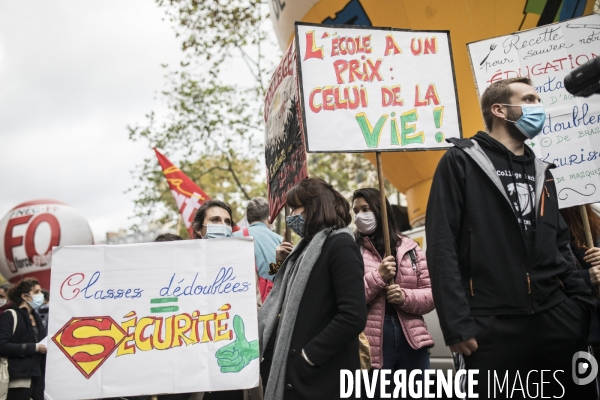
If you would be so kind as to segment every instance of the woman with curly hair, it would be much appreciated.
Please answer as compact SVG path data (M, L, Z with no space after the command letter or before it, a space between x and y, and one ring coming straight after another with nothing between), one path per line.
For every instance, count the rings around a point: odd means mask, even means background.
M8 290L8 296L13 305L0 316L0 357L8 358L9 386L7 400L44 400L44 382L46 346L38 342L47 336L47 332L37 311L44 302L44 296L38 281L32 278L26 278Z

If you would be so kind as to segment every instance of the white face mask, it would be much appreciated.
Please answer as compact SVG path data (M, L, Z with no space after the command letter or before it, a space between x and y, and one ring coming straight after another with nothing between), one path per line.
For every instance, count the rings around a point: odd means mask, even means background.
M377 222L375 214L372 212L361 212L356 214L354 222L359 232L365 235L372 234L376 230L377 226Z
M232 237L232 227L224 224L206 224L205 226L207 227L205 239L218 238Z
M44 297L43 293L37 293L39 294L35 294L31 295L32 299L32 301L27 303L36 311L43 305L44 299Z
M4 306L6 304L7 300L5 299L0 299L0 307Z

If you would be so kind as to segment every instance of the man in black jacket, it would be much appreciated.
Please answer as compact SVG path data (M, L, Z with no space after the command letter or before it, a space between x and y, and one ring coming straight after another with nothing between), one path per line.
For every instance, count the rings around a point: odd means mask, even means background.
M571 361L577 351L586 351L590 317L596 302L576 271L569 250L569 232L559 212L556 189L550 169L555 166L540 161L524 142L541 132L545 119L545 113L539 97L528 78L514 78L493 83L483 94L481 101L483 115L489 133L479 132L471 139L450 139L454 146L442 158L434 176L426 214L427 255L435 304L446 343L453 352L464 355L466 369L479 369L477 390L481 398L533 398L551 393L560 398L594 398L595 383L583 386L573 384Z

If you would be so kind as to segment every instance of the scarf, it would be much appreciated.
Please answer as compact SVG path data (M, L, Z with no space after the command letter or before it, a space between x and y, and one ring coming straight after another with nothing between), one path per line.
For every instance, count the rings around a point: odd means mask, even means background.
M258 314L258 318L261 359L265 348L276 327L277 334L268 382L265 393L264 400L278 400L283 399L288 355L291 340L300 303L304 293L306 285L312 270L321 253L323 245L330 234L346 233L352 236L352 232L346 228L333 231L329 227L316 234L306 246L303 238L286 259L279 270L280 279L275 279L273 288Z

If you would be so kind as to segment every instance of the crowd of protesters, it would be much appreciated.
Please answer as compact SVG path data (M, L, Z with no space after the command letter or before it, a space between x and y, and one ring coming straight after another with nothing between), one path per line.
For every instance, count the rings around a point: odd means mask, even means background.
M570 378L571 363L574 353L588 350L588 343L597 353L600 345L600 321L595 315L596 301L590 289L600 283L600 248L587 246L578 208L559 210L556 189L549 164L539 161L525 142L541 132L546 114L529 78L516 78L493 83L482 96L482 110L487 130L469 139L455 139L436 170L428 204L426 224L427 258L417 243L400 232L393 217L383 224L382 207L392 216L391 204L375 188L356 189L350 202L325 180L308 177L289 190L285 199L291 210L285 223L301 239L296 243L285 242L271 229L267 199L253 198L246 207L249 227L233 235L234 221L230 205L218 200L208 200L198 209L193 222L194 240L252 235L255 247L261 384L256 389L203 393L203 399L285 399L330 400L340 397L340 370L376 369L422 371L430 368L429 349L435 344L422 316L436 308L446 345L462 358L466 368L480 370L479 398L487 397L486 371L528 374L532 370L565 370L567 379L551 385L545 393L569 399L597 399L596 383L578 386ZM10 381L7 399L42 399L46 347L38 341L46 335L46 326L39 314L45 298L37 281L28 277L13 287L0 286L0 357L7 357ZM588 209L594 244L600 245L600 217ZM160 399L183 400L199 394L162 395ZM175 234L159 235L157 242L183 239ZM385 236L389 237L391 254L386 252Z

